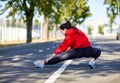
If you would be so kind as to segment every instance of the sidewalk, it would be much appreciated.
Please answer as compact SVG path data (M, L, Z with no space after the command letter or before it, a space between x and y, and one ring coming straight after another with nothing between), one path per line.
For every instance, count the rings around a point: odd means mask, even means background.
M26 40L21 40L23 41L17 41L5 42L0 42L0 48L11 46L19 45L26 44ZM63 37L60 37L55 39L51 38L49 40L39 39L33 39L31 43L41 43L46 42L55 41L63 39Z
M0 48L11 46L19 45L24 44L26 44L26 40L19 40L21 41L16 41L4 42L0 42ZM63 37L57 37L56 39L50 38L48 39L50 40L38 39L33 39L31 43L39 43L53 41L61 40L65 37L61 36ZM88 38L94 38L92 36L88 36ZM112 37L107 36L109 37L105 37L107 38L111 38ZM102 38L102 36L97 36L100 37ZM115 37L112 36L113 39ZM96 37L95 36L95 38L96 38Z

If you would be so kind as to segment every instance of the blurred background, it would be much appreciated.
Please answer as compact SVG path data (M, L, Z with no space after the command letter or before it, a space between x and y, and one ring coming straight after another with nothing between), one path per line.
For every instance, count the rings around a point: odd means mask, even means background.
M45 41L61 39L64 37L59 31L58 28L62 22L70 21L71 22L73 26L75 26L83 31L86 35L94 38L99 37L104 37L102 36L109 37L113 37L118 40L119 38L120 40L120 0L0 0L0 45L14 42L18 43L18 42L22 43L22 42L26 43L30 43L36 40L36 41L40 42L41 41Z

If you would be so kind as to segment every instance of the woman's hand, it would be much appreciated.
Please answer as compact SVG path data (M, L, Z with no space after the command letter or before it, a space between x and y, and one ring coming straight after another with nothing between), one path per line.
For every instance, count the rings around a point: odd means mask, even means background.
M50 60L56 55L54 53L52 56L44 60L45 64L46 63Z
M71 47L69 47L66 51L66 52L70 51Z

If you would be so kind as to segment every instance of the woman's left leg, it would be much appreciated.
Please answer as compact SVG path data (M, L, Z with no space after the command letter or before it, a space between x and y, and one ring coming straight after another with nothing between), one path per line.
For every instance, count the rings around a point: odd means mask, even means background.
M76 58L77 57L77 53L75 49L74 51L73 49L67 52L63 53L62 53L58 55L57 55L51 59L47 62L45 62L45 65L49 65L56 64L63 61Z
M84 51L85 53L85 49L83 48L79 48L77 49L73 49L67 52L62 53L55 56L51 59L46 62L46 60L42 61L35 61L34 64L38 67L43 68L45 64L46 65L51 65L56 64L63 61L76 58L86 57L83 55L85 55Z
M60 54L55 56L51 59L46 62L46 60L42 61L37 60L39 61L34 61L34 65L38 66L36 67L44 68L45 65L49 65L56 64L63 61L71 59L78 58L78 53L77 55L78 51L77 53L76 50L70 50L70 51L63 53ZM81 52L80 53L83 53L81 49ZM80 54L82 55L84 54Z

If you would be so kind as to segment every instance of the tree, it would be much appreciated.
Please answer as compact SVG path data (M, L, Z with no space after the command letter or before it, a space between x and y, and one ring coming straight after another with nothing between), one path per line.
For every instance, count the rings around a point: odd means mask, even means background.
M120 11L120 0L105 0L104 3L106 5L108 5L107 10L107 14L109 18L109 22L110 24L109 23L110 27L110 32L112 32L112 24L114 21L114 20Z
M103 28L102 24L101 26L100 24L98 27L98 32L99 34L104 35Z
M86 6L86 4L88 0L60 0L62 1L58 0L56 3L56 8L54 13L51 13L51 18L54 24L52 25L54 26L53 30L54 34L53 32L53 37L57 37L55 36L56 32L55 34L56 26L56 25L60 23L61 21L64 22L62 21L67 21L68 20L72 22L72 24L75 24L79 23L79 24L83 22L87 17L91 15L89 10L89 6Z
M30 43L32 40L32 25L34 16L38 13L40 14L44 14L45 18L45 21L44 26L46 26L47 28L48 23L48 19L47 17L52 11L51 12L53 4L52 2L55 0L2 0L0 1L7 3L5 4L6 6L2 9L0 11L1 15L2 14L7 11L9 11L8 17L11 16L15 18L16 19L23 18L26 23L27 29L27 41L25 42Z
M92 27L89 26L88 29L88 35L92 35Z
M1 0L1 1L6 3L4 8L0 10L0 14L2 14L6 11L10 11L9 12L8 16L11 16L15 18L15 19L19 19L23 18L26 23L27 29L27 41L25 42L30 43L32 40L32 24L34 16L38 14L39 15L43 15L44 17L44 32L45 30L44 35L45 33L44 38L47 39L48 39L48 32L49 34L48 29L49 19L53 18L52 19L55 27L57 26L55 25L58 24L62 21L71 20L73 23L73 21L77 23L79 23L83 22L86 17L90 16L89 9L90 8L86 6L86 4L87 0ZM56 28L54 30L55 33Z
M42 5L39 6L39 10L38 10L40 13L41 11L44 16L44 22L43 26L44 30L44 39L47 40L49 39L49 30L48 29L49 19L51 15L51 13L54 13L56 8L56 2L59 2L56 0L40 0L40 4ZM54 17L53 19L55 19Z
M7 3L5 4L6 6L2 9L0 11L1 11L1 15L2 14L7 11L9 11L8 16L9 18L11 16L15 18L16 19L18 19L23 18L26 23L27 29L27 38L26 42L29 43L32 41L32 35L31 37L32 33L32 23L35 12L35 9L38 4L38 2L37 4L38 0L2 0L0 1Z

